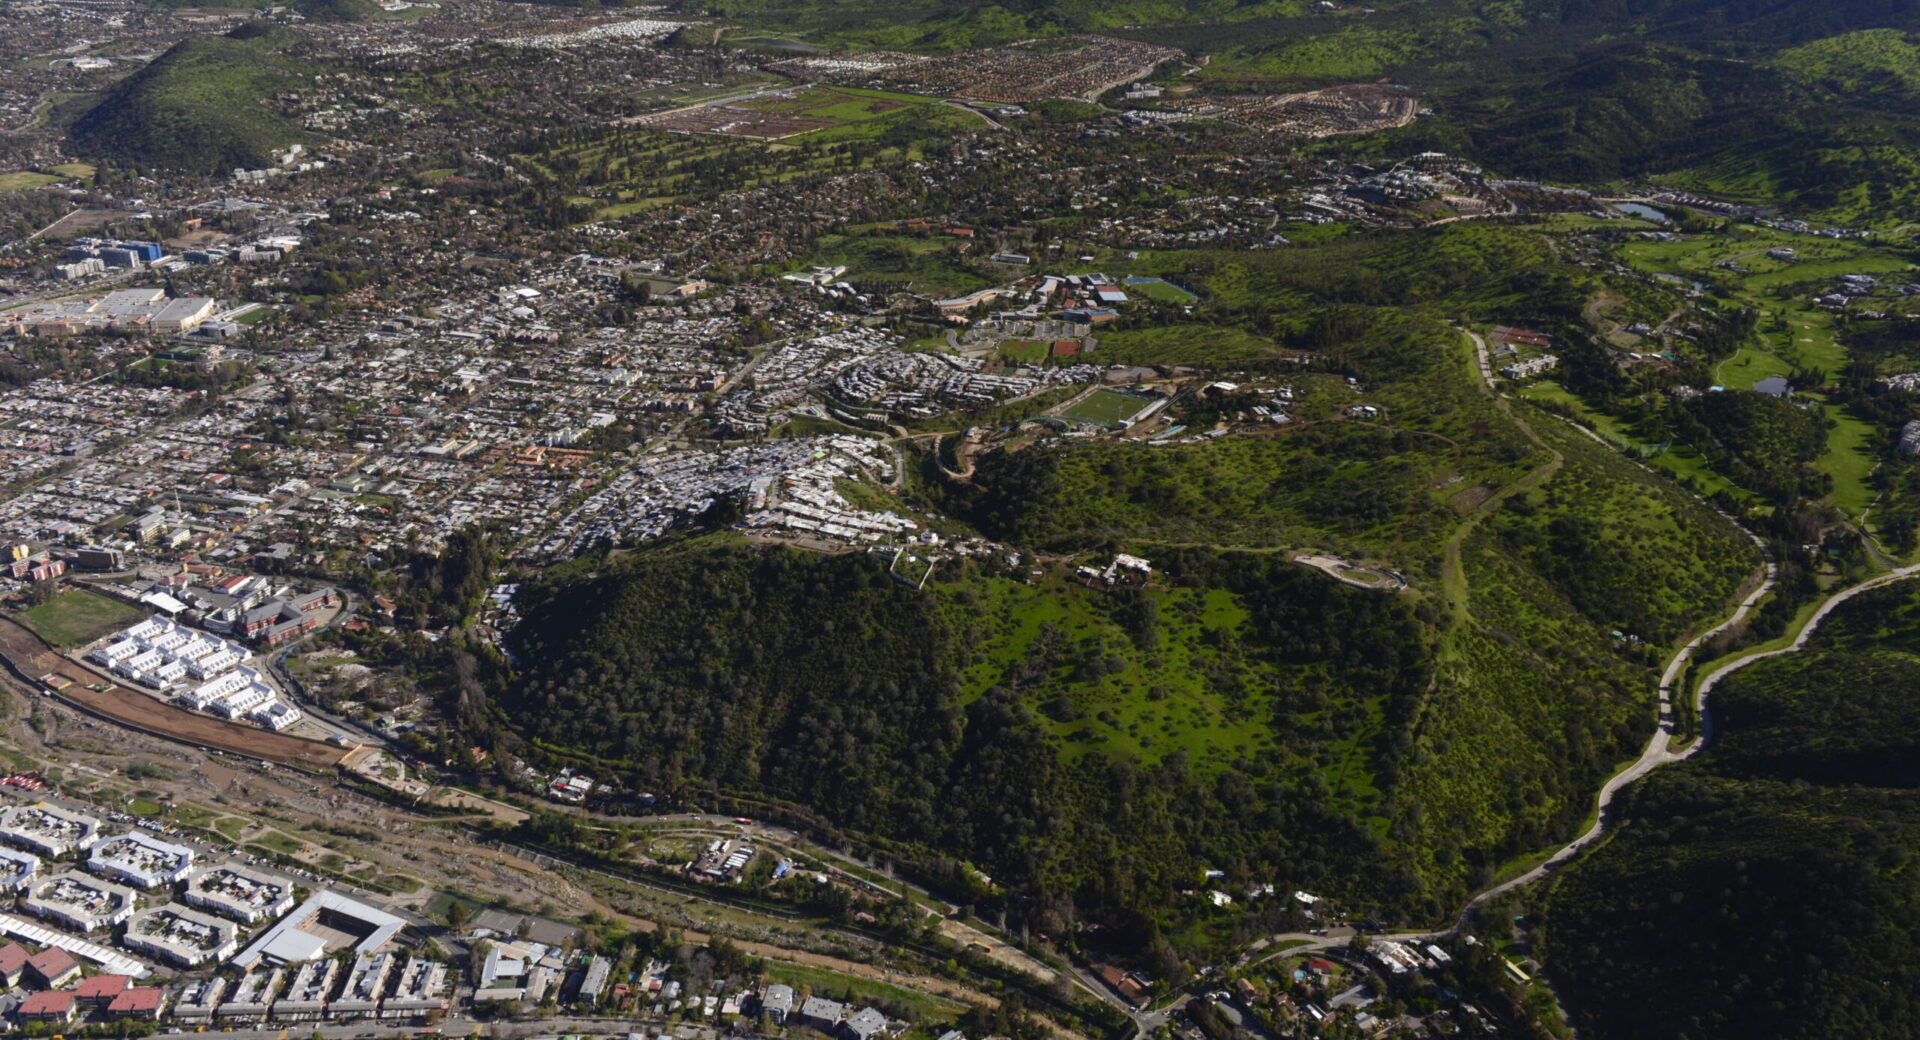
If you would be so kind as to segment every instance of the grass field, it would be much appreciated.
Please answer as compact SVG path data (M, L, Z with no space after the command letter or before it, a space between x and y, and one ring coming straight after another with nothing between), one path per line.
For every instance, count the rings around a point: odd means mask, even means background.
M61 647L79 646L141 620L146 615L141 611L90 591L75 589L61 594L49 602L23 612L20 619L26 626L51 644Z
M1173 283L1158 278L1144 279L1136 279L1128 278L1122 287L1125 292L1157 301L1179 304L1191 304L1200 300L1197 295Z
M1030 340L1007 340L1000 343L997 348L997 355L1008 360L1030 363L1037 363L1048 356L1050 344L1042 341Z
M1754 309L1758 316L1754 340L1714 368L1714 383L1732 389L1749 389L1762 380L1800 370L1818 370L1835 377L1851 360L1841 338L1841 319L1813 304L1812 296L1831 287L1843 274L1869 274L1897 279L1913 277L1914 265L1902 254L1865 242L1825 239L1742 224L1725 233L1689 236L1680 242L1632 242L1621 249L1623 258L1640 270L1708 283L1733 299ZM1831 501L1849 516L1858 518L1874 501L1872 427L1815 392L1802 395L1834 421L1827 452L1817 465L1834 479ZM1670 451L1648 461L1677 475L1696 477L1709 492L1727 485L1726 479L1707 472L1693 453ZM1767 254L1784 248L1793 250L1793 259L1779 259ZM1610 437L1627 432L1596 426Z
M1150 402L1146 399L1133 395L1100 388L1080 402L1060 413L1064 418L1102 425L1111 425L1133 417Z
M61 178L51 174L32 171L12 172L0 175L0 191L13 191L29 189L59 183Z

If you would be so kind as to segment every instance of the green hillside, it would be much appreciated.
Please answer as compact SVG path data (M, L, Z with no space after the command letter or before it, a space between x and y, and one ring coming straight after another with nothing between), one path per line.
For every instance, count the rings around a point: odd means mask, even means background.
M314 137L274 111L270 97L300 88L310 74L304 64L284 54L280 33L226 35L183 40L149 65L120 83L71 127L73 145L89 157L107 157L142 166L206 173L271 164L273 153L295 143L314 143Z
M1836 610L1807 652L1754 663L1722 682L1713 692L1717 739L1700 759L1656 773L1629 791L1619 832L1598 851L1560 874L1537 917L1545 961L1582 1034L1608 1040L1725 1036L1764 1038L1906 1037L1920 1007L1920 819L1920 775L1913 690L1920 687L1920 595L1898 585L1859 598Z
M1694 498L1543 413L1481 392L1461 332L1390 301L1421 297L1432 310L1515 307L1531 284L1533 307L1579 307L1578 281L1533 234L1463 226L1408 240L1342 243L1280 258L1198 254L1160 255L1210 301L1208 317L1244 328L1263 324L1259 299L1292 298L1283 335L1354 375L1361 388L1322 373L1297 431L1172 447L1082 441L1003 448L980 459L972 483L925 487L953 515L1013 547L1098 561L1116 549L1152 558L1165 582L1141 593L1107 594L1073 584L1063 563L1035 582L991 566L942 567L923 592L892 582L882 561L702 542L649 548L550 574L532 592L512 649L520 666L475 740L513 728L555 762L580 761L641 789L782 805L800 818L876 839L904 858L967 857L1016 890L1122 923L1194 915L1177 893L1209 865L1344 895L1403 921L1436 921L1507 862L1572 831L1588 814L1593 790L1650 732L1658 651L1717 618L1760 561L1752 542ZM1415 583L1400 595L1351 588L1287 560L1292 546L1384 560ZM1498 278L1478 258L1498 253L1532 265ZM1346 417L1347 400L1381 409L1373 422ZM1224 933L1202 932L1182 942L1205 953Z
M292 6L303 16L311 21L324 22L360 22L379 16L381 9L373 0L299 0Z

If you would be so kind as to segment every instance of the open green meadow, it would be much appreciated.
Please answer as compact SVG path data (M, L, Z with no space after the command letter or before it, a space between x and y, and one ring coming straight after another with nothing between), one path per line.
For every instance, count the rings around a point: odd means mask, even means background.
M1131 418L1150 403L1147 398L1106 389L1099 389L1071 407L1058 414L1065 418L1105 426L1109 426Z
M146 614L133 607L83 589L72 589L61 594L48 602L24 611L19 618L26 626L51 644L61 647L79 646L141 620Z
M58 183L63 179L52 174L33 171L21 171L9 173L0 174L0 191L19 191Z

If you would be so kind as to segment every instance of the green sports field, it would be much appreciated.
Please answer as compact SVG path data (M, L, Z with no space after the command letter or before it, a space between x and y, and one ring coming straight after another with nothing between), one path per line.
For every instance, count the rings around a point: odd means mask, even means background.
M1111 425L1133 417L1150 403L1148 399L1134 395L1101 388L1078 403L1060 413L1063 418L1102 425Z

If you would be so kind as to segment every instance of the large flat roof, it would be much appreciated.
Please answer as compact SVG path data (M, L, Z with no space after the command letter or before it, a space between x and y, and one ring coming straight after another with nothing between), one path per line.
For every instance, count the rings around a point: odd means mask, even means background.
M275 963L294 963L315 958L326 953L325 940L303 928L322 912L330 912L367 925L372 931L353 946L357 954L370 953L391 939L406 923L404 919L382 910L327 890L316 893L259 936L233 959L232 964L242 969L249 969L264 958Z

